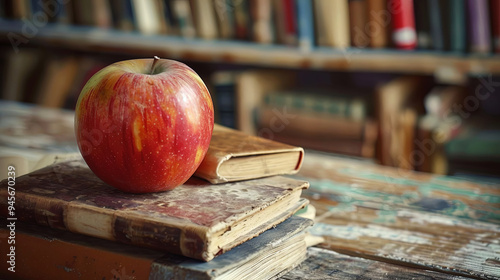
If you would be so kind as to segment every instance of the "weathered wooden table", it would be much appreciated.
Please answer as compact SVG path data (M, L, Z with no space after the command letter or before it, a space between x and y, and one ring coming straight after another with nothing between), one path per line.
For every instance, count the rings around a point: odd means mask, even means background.
M326 241L310 249L310 257L299 267L288 273L281 279L500 279L500 182L475 182L468 180L408 171L385 167L350 159L343 159L318 154L306 153L304 165L298 177L310 180L311 188L304 193L318 211L311 233L324 237Z

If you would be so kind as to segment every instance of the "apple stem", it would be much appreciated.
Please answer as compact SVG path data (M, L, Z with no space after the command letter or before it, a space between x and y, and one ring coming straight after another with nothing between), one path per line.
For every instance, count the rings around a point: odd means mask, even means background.
M159 60L161 59L157 56L154 56L154 58L151 68L150 75L152 75L154 71L155 66L158 61Z

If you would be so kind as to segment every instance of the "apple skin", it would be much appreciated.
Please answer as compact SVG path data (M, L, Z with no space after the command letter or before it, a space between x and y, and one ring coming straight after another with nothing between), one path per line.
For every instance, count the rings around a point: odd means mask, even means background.
M154 59L136 59L114 63L104 68L89 79L80 94L75 110L75 131L78 146L84 159L92 171L106 183L125 192L138 193L146 193L170 190L182 184L192 176L202 161L209 147L214 123L214 111L211 96L202 79L187 65L173 60L159 59L153 64Z

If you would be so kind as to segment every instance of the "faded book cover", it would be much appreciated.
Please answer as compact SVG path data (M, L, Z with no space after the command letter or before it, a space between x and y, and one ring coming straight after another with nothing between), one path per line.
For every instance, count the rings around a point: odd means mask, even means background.
M15 207L15 216L21 222L32 223L114 241L153 248L176 254L207 261L254 237L287 219L297 211L307 205L308 201L300 198L303 189L308 188L308 182L276 176L263 179L216 185L212 185L200 179L194 178L171 191L139 195L122 192L106 184L93 174L83 160L73 160L52 165L17 178L15 189L16 196ZM9 217L7 204L8 188L1 188L0 214L5 217ZM5 179L1 185L8 185Z
M195 176L205 179L214 184L234 181L238 181L259 178L275 175L292 174L297 173L301 166L304 155L304 150L300 147L293 146L251 135L215 124L210 145L207 154L195 173Z

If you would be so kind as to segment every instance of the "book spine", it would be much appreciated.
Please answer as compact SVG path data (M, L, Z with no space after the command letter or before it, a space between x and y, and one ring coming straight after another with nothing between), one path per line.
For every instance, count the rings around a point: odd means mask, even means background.
M169 28L169 23L166 16L165 9L165 1L161 0L154 0L155 8L155 13L158 18L159 29L158 29L160 34L168 34L170 27Z
M315 0L315 6L316 18L318 33L318 44L324 46L336 48L346 48L350 46L349 16L348 1L346 0Z
M493 42L494 52L496 53L500 53L500 0L491 0L490 5L491 3L491 20L492 32Z
M251 27L249 14L250 10L249 8L250 4L247 0L232 0L231 4L234 9L235 31L235 35L236 39L243 40L249 40L251 36L250 37L251 31L250 33Z
M360 121L366 118L368 108L365 100L358 98L328 97L322 97L312 96L306 92L302 93L271 92L271 93L265 95L263 99L266 106L277 108L281 108L285 107L289 110L335 117L340 117L352 120L356 120Z
M432 43L433 49L439 51L444 51L444 38L441 13L442 13L441 8L442 8L440 4L439 0L428 0L429 4L430 22Z
M120 30L129 31L135 29L135 23L132 10L132 4L131 0L111 0L110 2L111 10L111 14L114 28ZM70 6L69 4L65 6Z
M180 35L186 38L191 38L195 37L196 31L194 25L192 16L192 12L189 0L173 0L172 4L174 13L177 20L177 26L179 27L179 31Z
M488 54L491 50L491 40L490 25L488 9L488 4L487 0L467 0L467 4L469 20L469 45L471 53L483 54Z
M364 48L368 46L370 42L365 30L367 23L367 12L368 10L366 0L349 0L349 8L350 30L351 44L355 47Z
M194 16L196 19L196 25L197 33L199 37L206 40L210 40L214 39L218 37L218 32L216 22L215 13L214 15L215 9L212 1L202 0L196 0L193 2L194 10Z
M430 26L430 22L429 13L430 15L429 6L429 1L424 0L422 1L414 1L415 16L415 20L417 35L417 47L420 49L430 49L432 41L431 37Z
M231 4L231 0L214 0L214 5L220 36L221 39L232 39L234 36L234 30L235 26L234 17L234 8Z
M284 8L282 12L284 13L285 33L284 40L285 38L285 44L290 45L295 45L297 42L297 21L295 5L294 0L282 0L283 2L283 8Z
M20 222L26 222L63 230L67 230L64 220L64 214L66 210L66 206L53 200L41 200L34 196L25 195L21 192L16 192L16 201L15 214ZM5 217L9 217L7 201L8 194L6 189L2 189L0 192L2 212L0 214Z
M393 18L393 28L392 35L394 44L398 49L411 50L416 47L416 31L415 26L414 11L413 0L391 0L391 10Z
M122 0L123 2L123 28L126 30L137 30L137 19L133 11L132 0Z
M136 20L138 29L141 33L148 34L156 34L160 33L160 23L157 12L157 8L153 0L132 0L133 13L134 13Z
M271 21L272 9L271 1L267 0L255 0L250 2L251 8L252 29L253 33L253 40L258 43L267 44L272 43L273 39L272 25Z
M386 0L368 0L368 29L363 31L369 33L370 43L371 48L386 48L389 44L389 28L391 21L391 15L388 9Z
M463 53L466 51L466 25L465 8L465 4L464 0L452 0L448 3L450 3L450 50L454 52Z
M312 0L296 0L297 8L297 14L298 36L298 42L299 48L303 51L308 52L313 48L315 40L314 37L314 20L313 11Z
M235 77L231 73L227 72L219 72L214 74L212 78L214 89L214 102L216 118L216 122L226 127L235 128L236 126L235 119L236 121L235 102Z

